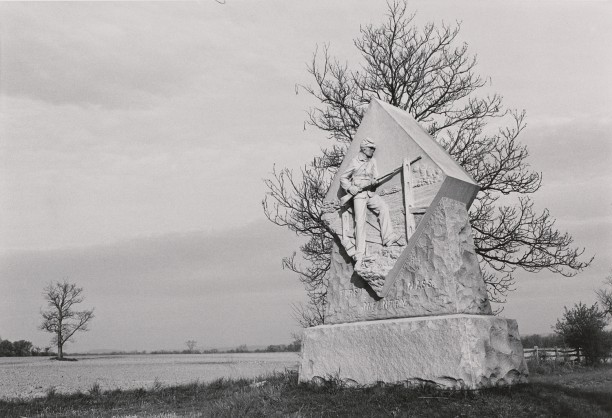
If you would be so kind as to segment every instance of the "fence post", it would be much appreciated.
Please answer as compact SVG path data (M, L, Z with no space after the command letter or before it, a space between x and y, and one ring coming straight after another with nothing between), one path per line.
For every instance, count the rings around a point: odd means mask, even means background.
M539 350L538 346L534 346L536 361L537 364L539 364Z
M558 362L558 347L555 346L555 362Z

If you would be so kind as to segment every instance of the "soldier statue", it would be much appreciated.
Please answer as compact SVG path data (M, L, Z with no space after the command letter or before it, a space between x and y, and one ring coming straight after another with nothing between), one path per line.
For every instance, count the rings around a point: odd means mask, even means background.
M381 197L375 193L374 189L377 183L378 173L376 161L373 156L376 149L376 143L370 138L366 137L360 145L360 152L350 163L345 171L340 175L340 186L353 197L355 243L355 252L354 259L357 267L362 262L366 251L366 208L372 210L377 216L379 224L383 246L389 246L397 243L401 237L394 232L389 213L389 207Z

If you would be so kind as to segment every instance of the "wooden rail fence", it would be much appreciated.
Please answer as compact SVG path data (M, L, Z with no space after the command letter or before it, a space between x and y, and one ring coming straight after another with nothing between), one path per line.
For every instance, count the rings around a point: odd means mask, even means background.
M570 361L575 361L579 362L584 359L579 349L578 350L569 348L540 348L536 345L534 348L528 349L523 349L524 353L525 359L533 359L538 362L541 361L561 361L565 362Z

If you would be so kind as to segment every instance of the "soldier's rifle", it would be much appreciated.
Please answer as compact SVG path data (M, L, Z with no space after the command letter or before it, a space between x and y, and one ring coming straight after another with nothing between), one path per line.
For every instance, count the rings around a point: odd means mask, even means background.
M361 192L373 189L377 187L381 184L387 181L398 173L403 169L403 163L402 165L388 173L376 179L375 182L368 186L359 189L359 190L355 195L348 193L341 198L340 199L340 204L343 205L347 204L351 200L352 200L354 196ZM412 165L418 161L423 157L419 156L413 160L408 164Z

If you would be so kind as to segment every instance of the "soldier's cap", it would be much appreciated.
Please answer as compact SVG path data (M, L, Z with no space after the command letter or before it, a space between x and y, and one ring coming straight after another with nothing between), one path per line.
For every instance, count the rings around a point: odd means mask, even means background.
M375 143L370 137L366 137L361 143L360 146L361 148L365 148L367 147L372 148L376 148L376 144Z

